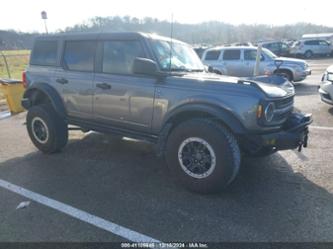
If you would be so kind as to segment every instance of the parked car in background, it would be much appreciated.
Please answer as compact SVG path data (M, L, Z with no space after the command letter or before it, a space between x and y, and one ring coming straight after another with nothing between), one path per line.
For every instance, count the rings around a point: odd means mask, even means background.
M316 33L314 34L306 34L302 35L302 39L306 40L309 39L319 39L328 41L332 43L333 41L333 33Z
M262 42L262 47L269 49L270 51L279 56L288 56L289 54L290 47L286 42L278 41L268 41L266 42Z
M217 47L206 50L203 55L202 58L203 63L224 75L227 75L241 77L248 77L253 76L253 73L256 61L257 49L256 47L238 47ZM311 72L311 71L306 61L298 59L279 57L267 49L263 48L262 51L259 72L260 75L282 74L290 81L298 82L304 80ZM278 61L280 65L278 69L276 65Z
M249 42L237 42L227 45L224 46L243 46L250 47L254 46L253 43Z
M322 78L322 81L319 88L319 93L321 97L321 100L326 103L329 104L333 105L333 65L329 66L331 67L328 67Z
M327 41L322 39L309 39L305 40L301 40L297 41L292 45L290 49L290 53L291 55L299 57L299 56L303 56L306 58L310 58L314 56L315 55L328 56L332 54L333 48L330 42Z

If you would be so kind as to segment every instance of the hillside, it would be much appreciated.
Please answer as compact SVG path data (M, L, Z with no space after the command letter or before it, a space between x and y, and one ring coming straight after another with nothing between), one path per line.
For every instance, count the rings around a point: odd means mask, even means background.
M291 25L279 26L271 26L262 24L258 25L233 25L221 22L213 21L197 24L190 24L174 23L174 37L192 44L219 44L235 42L254 41L265 39L297 39L306 33L312 33L333 32L333 27L329 27L304 23L300 23ZM151 18L140 19L126 16L124 17L114 16L116 17L96 17L82 23L57 32L98 32L133 31L152 32L167 36L170 36L171 27L170 22ZM12 30L8 31L0 31L0 50L17 49L31 49L33 38L38 34L25 33L21 33Z

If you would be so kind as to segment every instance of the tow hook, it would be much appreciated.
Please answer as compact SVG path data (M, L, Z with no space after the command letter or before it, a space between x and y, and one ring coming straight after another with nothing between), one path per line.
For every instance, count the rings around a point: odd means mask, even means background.
M304 142L299 142L298 151L299 152L301 152L302 151L303 143Z
M300 141L299 144L298 148L298 152L301 152L302 151L302 147L306 148L308 144L308 134L309 132L307 128L304 132L304 136L303 141Z

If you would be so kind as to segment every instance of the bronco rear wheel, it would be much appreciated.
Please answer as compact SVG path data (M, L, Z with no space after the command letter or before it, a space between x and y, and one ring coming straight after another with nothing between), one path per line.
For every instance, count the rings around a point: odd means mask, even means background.
M193 119L183 122L174 128L168 138L166 146L166 158L169 169L184 186L193 191L204 193L208 193L220 191L231 183L235 178L238 173L240 166L240 152L237 141L231 132L223 126L210 120L202 119Z
M64 120L59 117L50 104L44 104L31 107L28 112L26 120L28 133L32 142L38 149L47 154L56 152L62 149L66 144L68 140L68 132L67 125Z

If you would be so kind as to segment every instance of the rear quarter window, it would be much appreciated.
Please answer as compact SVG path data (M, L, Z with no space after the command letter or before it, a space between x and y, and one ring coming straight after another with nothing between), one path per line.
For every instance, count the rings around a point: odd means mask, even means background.
M51 66L55 66L57 61L58 43L57 41L36 41L34 45L30 61L31 66L32 65Z

